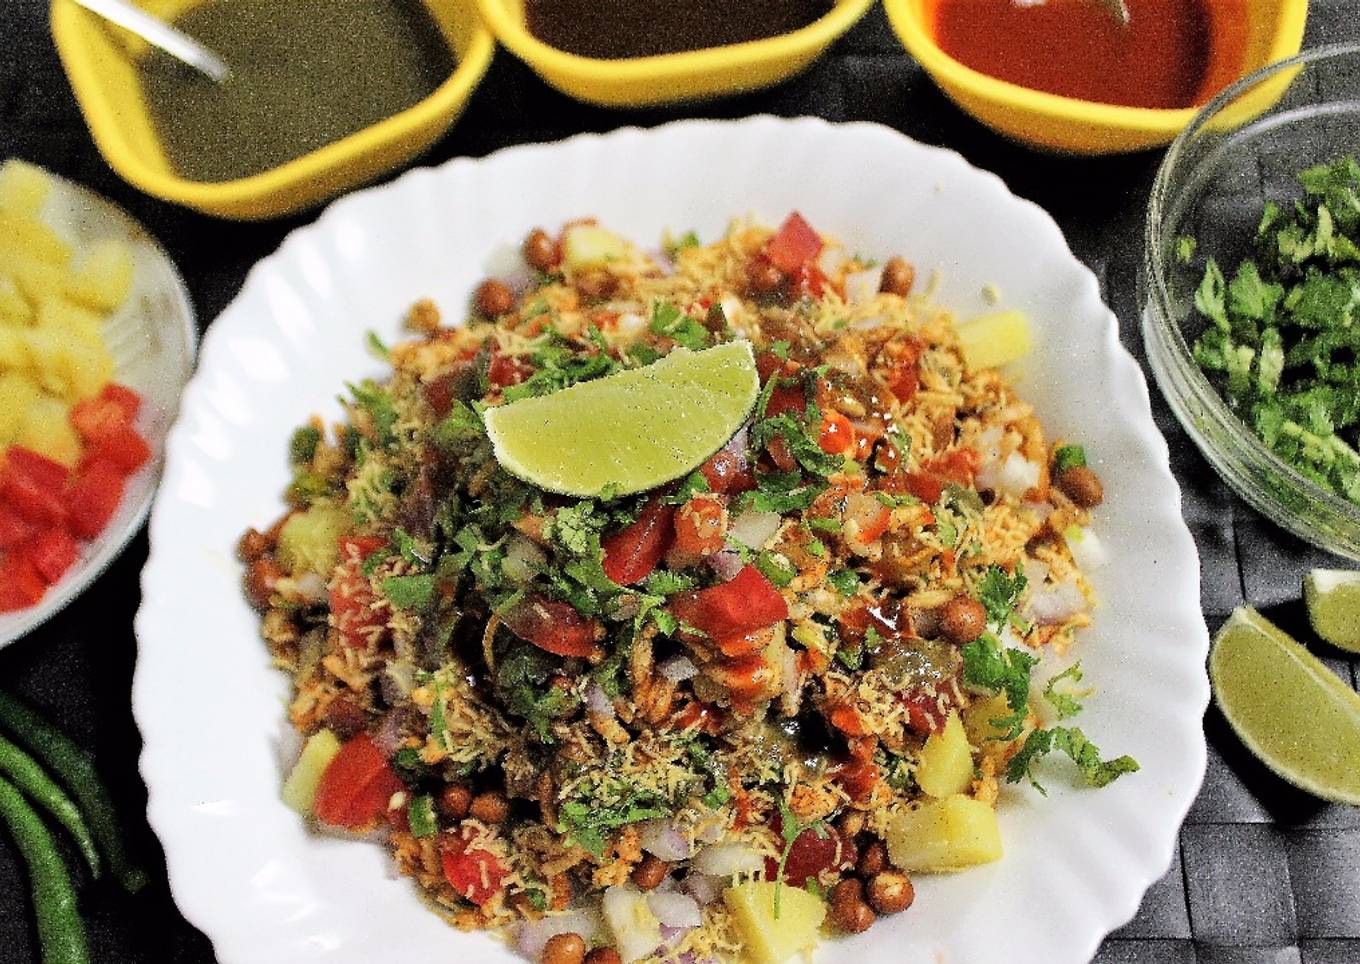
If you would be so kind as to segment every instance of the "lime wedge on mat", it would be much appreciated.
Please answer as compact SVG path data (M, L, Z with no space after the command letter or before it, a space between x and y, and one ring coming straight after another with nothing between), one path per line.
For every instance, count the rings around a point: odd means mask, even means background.
M1360 805L1360 696L1304 648L1248 606L1237 609L1216 636L1208 664L1216 699L1227 720L1248 748L1281 778L1321 798Z
M488 409L484 421L498 461L509 473L547 490L578 496L598 496L609 486L618 496L649 490L693 471L732 437L749 413L759 392L759 379L750 342L736 341L695 352L678 347L650 366L617 373L550 394Z
M1310 620L1315 631L1325 641L1344 650L1360 653L1360 571L1317 570L1310 571L1304 581L1304 594Z

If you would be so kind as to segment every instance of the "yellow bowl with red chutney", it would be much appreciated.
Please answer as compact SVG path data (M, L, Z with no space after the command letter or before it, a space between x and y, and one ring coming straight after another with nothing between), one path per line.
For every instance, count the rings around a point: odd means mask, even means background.
M1130 20L1122 26L1103 0L1043 0L1037 3L1017 3L1012 0L884 0L889 19L899 38L947 96L982 123L1008 137L1042 149L1077 154L1116 154L1168 144L1193 118L1197 108L1230 83L1266 64L1295 55L1301 47L1308 0L1126 0Z

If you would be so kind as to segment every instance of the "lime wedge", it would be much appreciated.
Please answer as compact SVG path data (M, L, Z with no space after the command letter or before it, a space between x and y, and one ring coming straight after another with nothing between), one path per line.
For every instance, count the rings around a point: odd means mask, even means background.
M484 421L498 461L509 473L547 490L577 496L598 496L608 488L617 496L645 491L690 473L727 442L746 419L759 392L759 379L750 342L734 341L696 352L678 348L648 367L623 371L550 394L488 409Z
M1248 606L1237 609L1216 636L1208 664L1216 699L1227 720L1247 747L1281 778L1323 799L1360 805L1360 696L1304 648Z
M1310 620L1315 631L1326 642L1347 651L1360 653L1360 571L1317 570L1309 572L1304 581L1304 594Z

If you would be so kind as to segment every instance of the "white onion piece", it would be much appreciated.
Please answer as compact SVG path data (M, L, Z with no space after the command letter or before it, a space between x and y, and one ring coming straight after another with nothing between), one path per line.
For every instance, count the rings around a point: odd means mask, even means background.
M986 465L977 473L976 484L979 489L989 489L998 493L1020 497L1038 485L1042 467L1037 463L1027 460L1017 452L1012 452L1002 463Z
M1038 559L1025 558L1020 566L1027 582L1027 586L1031 592L1038 591L1047 579L1051 569L1050 565Z
M660 664L658 668L662 676L671 682L676 683L689 679L698 674L698 670L694 663L685 656L680 655L667 660Z
M725 320L730 324L736 323L744 312L744 306L740 298L734 295L728 295L724 296L718 303L724 315Z
M409 658L397 657L390 661L385 668L386 677L395 688L398 695L403 699L408 698L415 687L416 666Z
M872 301L880 291L882 280L883 268L880 266L849 273L845 276L844 283L846 299L849 304L862 304Z
M832 276L849 260L842 246L824 246L816 260L817 267L828 277Z
M739 429L722 449L736 457L739 467L744 470L748 466L747 451L749 443L749 435L750 423L748 422Z
M712 555L705 557L705 561L724 582L731 580L741 571L745 564L738 552L726 549Z
M994 425L984 429L979 435L975 447L979 454L981 465L1000 462L1002 456L1001 445L1004 434L1003 429L999 426Z
M739 515L731 521L728 532L730 537L751 549L761 549L773 538L780 528L782 521L779 513L753 510L749 510Z
M1087 601L1074 579L1069 579L1031 595L1028 605L1028 615L1041 625L1050 625L1063 622L1087 609Z
M1048 519L1054 510L1050 502L1025 502L1020 505L1022 509L1034 514L1041 522Z
M640 314L633 312L627 312L618 316L615 325L615 330L618 335L632 337L640 334L648 327L648 320Z
M540 547L527 537L520 535L513 538L508 545L502 565L502 571L511 581L519 583L527 582L533 578L534 574L546 564L546 556Z
M1075 562L1084 570L1099 568L1109 562L1109 552L1094 531L1089 528L1071 524L1064 530L1063 535Z
M765 857L745 844L733 842L715 844L702 850L695 859L692 866L700 873L729 878L733 874L758 872L765 867Z
M308 572L300 576L294 581L293 588L297 595L306 600L314 602L326 599L328 594L326 583L319 574Z
M631 962L650 956L661 942L660 924L655 915L648 906L645 896L635 887L629 884L609 887L604 891L602 902L604 917L613 936L615 948L624 962Z
M609 719L615 718L616 714L615 707L598 683L592 683L586 692L586 700L588 709L591 714Z
M516 948L529 960L538 962L547 943L553 936L566 933L579 933L587 943L591 942L600 931L600 919L594 912L582 909L573 909L560 914L547 915L535 921L526 921L519 929L516 939Z
M647 899L649 908L664 927L688 929L698 926L701 922L701 915L699 905L693 897L682 893L672 892L652 892Z
M683 884L683 890L690 895L702 906L706 906L720 898L726 883L725 878L692 872L685 877Z
M687 836L668 820L660 819L649 821L639 825L639 843L642 849L665 861L677 861L687 859L692 855Z
M797 692L799 688L799 675L797 655L794 650L784 645L779 656L779 661L783 686L783 693L792 694Z

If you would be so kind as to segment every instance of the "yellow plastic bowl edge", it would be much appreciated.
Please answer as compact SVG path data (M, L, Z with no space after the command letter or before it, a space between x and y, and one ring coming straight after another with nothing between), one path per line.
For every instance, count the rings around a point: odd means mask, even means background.
M248 178L218 183L195 182L149 166L123 136L116 112L101 89L102 80L93 61L87 56L81 34L88 29L102 29L95 15L79 8L72 0L52 0L51 29L61 61L97 148L115 171L129 183L155 197L226 218L250 220L277 217L309 207L341 191L381 175L427 148L457 119L490 64L495 43L484 22L477 20L465 49L457 53L457 67L451 76L427 98L397 115L287 163ZM476 17L470 2L467 10Z
M941 50L917 14L920 0L883 0L887 15L901 42L952 100L987 126L1016 139L1043 148L1081 154L1121 153L1168 144L1194 117L1198 109L1161 110L1101 104L1037 91L1006 82L967 67ZM1291 57L1301 48L1309 0L1282 0L1265 61L1247 65L1241 76L1267 63Z
M537 40L526 28L520 17L510 11L508 0L477 0L479 11L499 41L554 86L575 97L606 106L639 106L712 96L770 85L802 69L866 13L874 0L841 0L825 15L803 29L767 39L702 50L619 60L595 59L568 53Z

